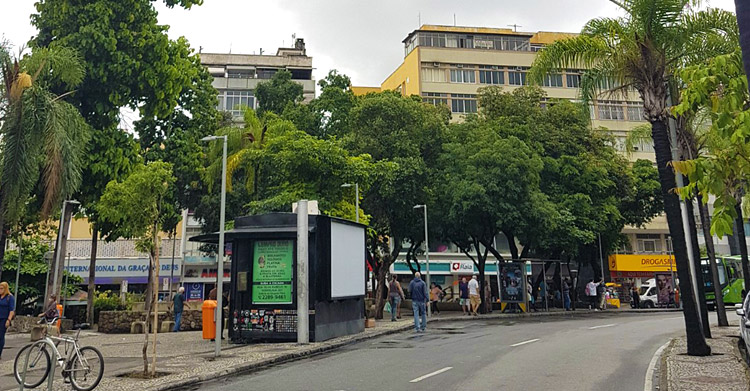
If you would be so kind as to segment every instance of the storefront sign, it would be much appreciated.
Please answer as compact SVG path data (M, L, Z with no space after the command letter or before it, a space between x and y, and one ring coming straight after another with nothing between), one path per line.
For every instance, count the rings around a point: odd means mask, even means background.
M189 301L199 301L203 299L204 295L204 283L190 283L186 285L186 299Z
M677 269L676 268L674 257L670 255L656 254L615 254L609 256L609 268L611 272L647 272L652 274L655 272L670 272L670 264L673 271Z
M451 272L459 274L474 274L474 266L473 261L468 261L455 261L451 262Z
M276 241L258 241L254 242L252 282L252 304L292 304L293 246L293 240L278 240Z
M148 282L149 259L145 258L139 258L135 259L129 258L127 259L97 259L96 263L95 278L95 284L120 284L122 280L127 279L130 284L143 284ZM68 263L66 260L65 270L84 279L84 283L88 283L89 271L89 259L71 259ZM171 262L163 262L160 266L160 277L170 276L172 266ZM181 274L181 262L175 261L174 266L173 281L178 281Z
M512 263L500 263L500 278L501 276L500 291L500 298L501 302L510 303L524 303L526 290L524 271L525 267L525 263L514 262Z

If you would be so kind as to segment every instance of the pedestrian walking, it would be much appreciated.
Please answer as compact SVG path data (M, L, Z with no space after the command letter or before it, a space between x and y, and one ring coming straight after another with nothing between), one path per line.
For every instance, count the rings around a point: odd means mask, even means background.
M571 288L569 278L568 280L567 278L563 280L563 298L565 311L569 311L571 310L571 306L570 289Z
M597 286L597 287L596 291L599 302L599 308L604 311L607 307L606 296L606 285L603 279L602 279Z
M184 294L185 288L183 287L179 287L177 293L174 295L172 308L174 313L174 320L175 324L172 332L179 332L181 327L181 319L185 304L186 299Z
M9 286L7 282L0 282L0 360L2 359L2 355L5 343L5 334L10 327L15 316L16 308L15 297L10 292Z
M438 306L438 302L442 299L443 295L442 289L435 283L431 283L430 296L430 302L431 310L433 315L440 313Z
M459 283L459 303L462 308L464 315L470 315L469 306L469 293L468 284L464 276Z
M426 308L427 296L425 283L421 279L421 274L417 272L409 285L409 290L411 294L413 314L414 318L415 332L424 332L426 328Z
M596 307L597 289L597 285L594 281L594 279L590 279L586 286L585 291L589 305L589 309L593 309L598 310Z
M631 295L633 304L633 308L637 309L640 308L640 296L638 290L638 289L634 284L631 289Z
M480 303L480 295L479 297L480 289L479 284L475 275L474 275L468 284L470 302L472 315L478 316L478 311Z
M393 275L390 284L388 285L389 299L391 307L391 321L395 321L401 318L400 313L400 303L404 298L404 293L402 288L399 282L397 275Z

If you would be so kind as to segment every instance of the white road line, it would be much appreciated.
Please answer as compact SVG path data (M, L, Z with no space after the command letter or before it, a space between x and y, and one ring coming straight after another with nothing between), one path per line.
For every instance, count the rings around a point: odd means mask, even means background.
M531 343L538 341L540 340L538 339L532 339L530 340L520 342L509 346L514 347L515 347Z
M617 325L615 324L605 324L607 325L602 325L590 327L587 329L592 330L601 328L612 327Z
M454 367L446 367L439 370L433 372L414 379L409 382L413 383L416 383L428 378L442 373L452 369Z

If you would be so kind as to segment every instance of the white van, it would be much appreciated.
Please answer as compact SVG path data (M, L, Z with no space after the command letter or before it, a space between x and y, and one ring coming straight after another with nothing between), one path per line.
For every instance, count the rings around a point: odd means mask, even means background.
M657 288L655 279L651 278L644 283L641 287L639 291L640 297L640 306L643 308L655 308L658 304ZM678 283L678 280L675 280L675 287Z

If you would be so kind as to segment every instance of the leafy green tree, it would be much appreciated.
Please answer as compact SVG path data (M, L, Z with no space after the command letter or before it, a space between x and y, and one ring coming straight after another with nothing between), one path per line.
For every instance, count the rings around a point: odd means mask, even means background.
M696 0L625 0L612 2L626 12L623 18L600 18L589 21L579 36L556 41L539 53L532 67L530 78L539 83L546 73L575 65L587 69L582 79L581 93L587 101L593 100L600 86L611 81L620 86L619 91L634 87L643 100L646 119L652 126L652 135L667 219L671 234L684 306L689 355L709 355L710 351L702 332L688 269L687 246L681 220L678 196L671 190L676 187L675 176L670 164L672 159L668 133L666 112L668 91L675 88L667 84L678 67L723 53L735 50L728 36L737 36L736 18L731 13L714 9L696 12L690 7Z
M321 89L320 95L307 104L288 105L284 110L283 117L294 122L297 128L319 138L344 137L349 131L349 118L351 111L356 105L357 99L350 89L351 81L349 77L335 70L331 70L326 77L318 82Z
M97 211L101 220L116 227L119 234L123 237L136 240L136 250L149 254L149 280L146 298L146 319L147 325L153 308L154 316L152 325L153 333L151 375L154 376L156 371L156 334L158 327L156 316L158 311L152 307L156 307L158 291L159 253L159 233L163 231L164 217L162 210L162 204L174 180L171 164L157 161L142 165L138 165L126 179L120 182L114 181L109 183L97 206ZM143 349L144 375L148 374L149 368L147 351L148 345L148 332L146 327Z
M351 129L343 138L348 150L355 154L369 153L376 165L369 189L363 192L363 208L371 214L370 225L376 230L367 237L370 257L379 288L376 293L376 318L382 318L382 309L384 305L386 275L391 265L397 260L405 242L409 244L408 254L415 255L424 239L422 216L412 208L418 204L431 204L430 183L446 137L446 128L450 113L422 102L419 97L404 97L392 91L364 96L351 111L349 122Z
M79 85L84 75L78 54L72 50L64 47L48 48L38 48L20 59L11 56L7 47L0 45L0 91L0 127L2 156L0 162L0 261L0 274L3 269L5 234L5 226L18 222L24 213L28 201L38 187L42 219L47 217L55 205L72 194L80 186L84 149L90 137L89 127L73 105L67 102L70 92ZM50 91L51 84L59 84L67 89L65 95L58 95Z
M303 89L302 85L293 81L291 72L285 69L281 69L275 73L268 82L263 82L258 84L255 90L255 95L258 99L258 105L259 113L262 114L268 111L278 114L282 114L287 105L299 103L303 100Z

